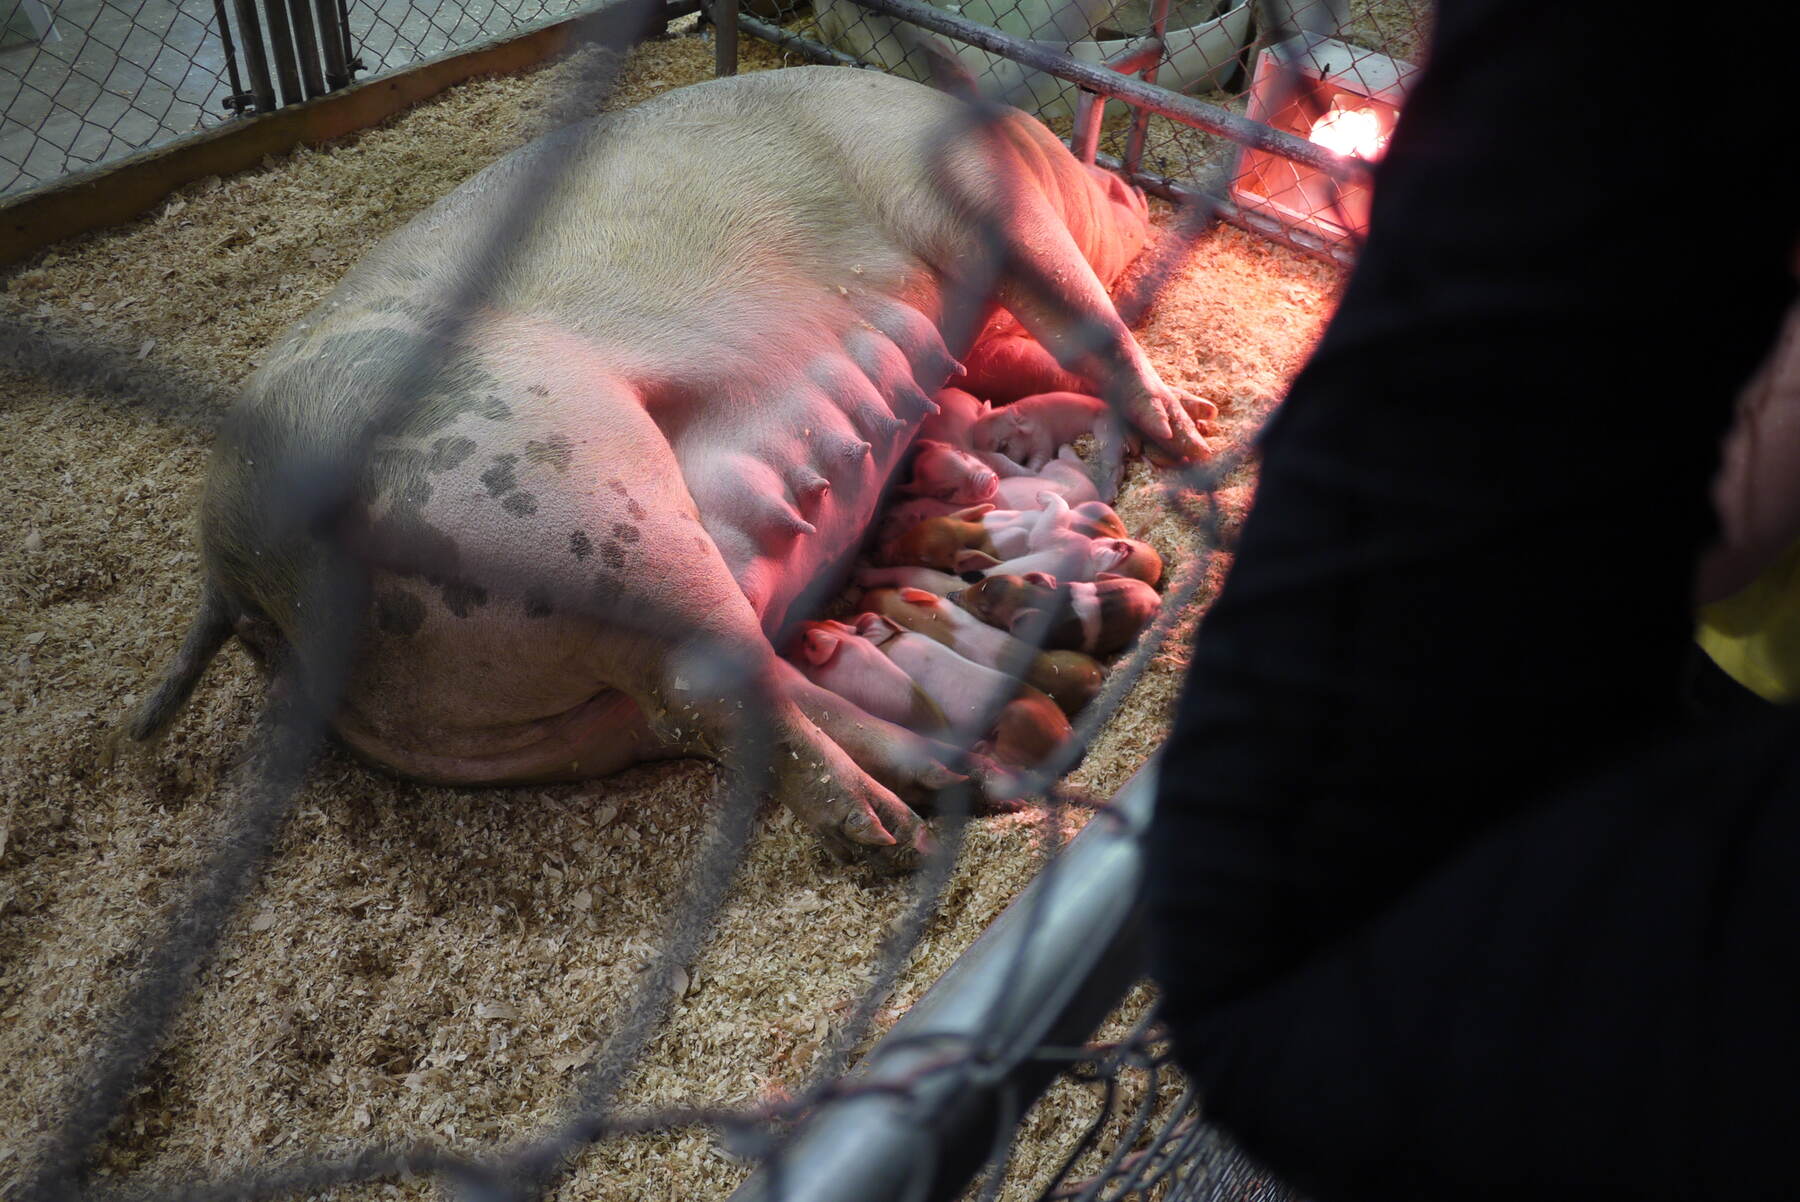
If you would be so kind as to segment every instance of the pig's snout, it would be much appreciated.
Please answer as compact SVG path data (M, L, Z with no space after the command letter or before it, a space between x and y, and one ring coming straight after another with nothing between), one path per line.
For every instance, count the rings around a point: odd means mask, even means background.
M998 490L999 477L992 469L983 468L971 473L964 485L958 489L953 499L959 502L969 504L978 504L990 500Z

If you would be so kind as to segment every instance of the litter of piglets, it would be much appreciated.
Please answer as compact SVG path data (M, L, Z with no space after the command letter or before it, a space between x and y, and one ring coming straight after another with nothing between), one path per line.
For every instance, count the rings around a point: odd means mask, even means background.
M1000 406L953 386L933 396L939 411L928 420L852 579L853 616L802 623L786 653L809 679L873 716L970 749L1006 770L1027 771L1049 758L1071 733L1070 719L1100 692L1108 671L1101 658L1123 653L1158 613L1164 560L1150 544L1133 538L1111 504L1126 455L1141 449L1121 432L1104 399L1066 391L1025 395ZM1074 449L1077 442L1108 450L1087 462Z

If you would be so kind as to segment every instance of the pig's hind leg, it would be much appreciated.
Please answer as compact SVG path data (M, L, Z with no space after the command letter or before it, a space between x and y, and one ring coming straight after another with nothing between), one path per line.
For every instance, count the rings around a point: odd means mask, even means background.
M866 859L886 869L911 869L931 844L923 822L895 794L874 779L794 701L784 673L749 604L710 540L692 533L665 562L640 564L607 609L619 617L608 620L591 653L606 682L632 696L658 737L672 753L710 758L741 779L766 782L776 798L823 839L834 856L845 860Z

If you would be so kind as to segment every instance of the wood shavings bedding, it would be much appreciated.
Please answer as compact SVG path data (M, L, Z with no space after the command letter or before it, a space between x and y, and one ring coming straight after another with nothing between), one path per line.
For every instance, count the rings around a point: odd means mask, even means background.
M192 516L218 410L278 333L307 310L380 237L569 107L553 91L579 64L470 83L361 135L185 189L141 222L62 245L3 279L3 311L111 345L127 360L198 382L192 396L167 412L4 372L5 503L0 512L0 1195L17 1188L106 1013L232 809L226 779L258 709L259 680L235 643L214 664L187 713L164 743L101 768L106 732L174 653L198 594ZM101 1158L103 1174L226 1173L262 1163L427 1141L470 1155L529 1136L554 1119L659 945L703 839L716 772L704 763L655 764L580 786L463 791L394 781L332 752L312 772L263 876L243 904ZM883 933L905 911L910 886L833 866L815 840L772 807L764 817L709 944L693 963L620 1100L632 1111L689 1103L746 1105L796 1092L865 984ZM1259 423L1310 346L1335 297L1336 272L1227 228L1206 235L1140 337L1166 378L1224 402L1227 445ZM1028 812L977 821L941 905L878 1018L884 1028L928 987L1038 869L1052 819ZM558 1195L565 1198L694 1199L724 1196L747 1172L706 1131L689 1129L608 1143L585 1155ZM1102 795L1122 784L1162 737L1185 658L1177 645L1158 657L1074 778ZM646 45L632 54L616 104L708 76L710 42L685 37ZM1118 508L1177 567L1189 554L1140 466ZM1078 1117L1049 1107L1033 1115L1009 1197L1061 1156ZM427 1195L422 1181L339 1191L349 1196ZM1243 472L1222 495L1232 524L1249 499ZM772 49L746 41L745 70L781 65Z

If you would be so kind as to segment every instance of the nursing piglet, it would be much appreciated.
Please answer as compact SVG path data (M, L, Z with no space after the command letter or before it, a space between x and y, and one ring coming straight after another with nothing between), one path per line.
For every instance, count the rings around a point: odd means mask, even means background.
M918 438L942 442L966 449L973 447L972 430L991 410L992 406L961 388L945 388L932 395L932 399L938 408L937 412L928 416L920 426Z
M1035 640L1048 647L1079 650L1102 657L1125 649L1154 618L1162 600L1153 588L1139 580L1110 576L1090 583L1076 582L1061 583L1044 574L1012 575L994 574L950 596L951 600L983 621L1008 631L1030 632L1048 622L1048 628Z
M972 424L968 445L977 452L996 452L1035 472L1042 469L1060 449L1087 435L1103 440L1116 438L1120 427L1105 400L1076 392L1058 391L1028 396L998 408L989 408ZM1205 433L1218 412L1210 401L1196 400L1195 419ZM1138 441L1130 437L1128 446Z
M920 733L935 733L946 726L943 713L900 667L859 635L855 627L840 622L826 620L804 623L786 656L814 683L861 708L866 713Z
M1030 767L1045 760L1072 731L1066 717L1057 704L1040 691L994 669L965 658L951 648L931 638L906 631L881 614L865 613L856 619L856 631L903 670L944 715L953 729L968 733L991 721L974 748L1011 767Z
M1092 582L1108 575L1124 577L1150 585L1160 579L1163 565L1160 555L1148 544L1126 538L1089 539L1073 536L1050 547L998 562L979 551L964 551L958 555L955 566L959 573L979 572L982 576L1043 574L1064 582Z
M908 630L935 639L973 661L1017 677L1051 697L1065 713L1073 715L1096 696L1105 682L1105 671L1099 663L1081 652L1066 650L1043 651L987 623L935 594L910 588L872 590L864 596L863 605Z
M888 567L859 567L853 582L864 589L887 588L912 588L943 597L966 587L966 582L958 576L926 567L912 566L892 566Z
M979 516L969 518L952 515L924 519L880 544L877 554L881 562L892 565L917 565L945 571L957 571L959 561L966 552L978 553L990 562L1000 562L1003 556ZM988 507L982 506L964 512L975 513Z
M933 439L918 442L911 481L899 490L910 496L954 503L961 507L990 502L1009 509L1037 509L1039 494L1048 491L1065 497L1072 505L1102 499L1078 456L1069 451L1047 464L1040 474L1034 475L1004 457L993 455L981 456Z
M1085 538L1124 538L1128 536L1127 528L1112 507L1097 500L1069 507L1065 502L1059 506L1024 511L1002 510L987 506L972 507L950 515L961 519L979 518L989 539L1004 558L1032 550L1031 537L1048 516L1053 527L1070 530Z
M976 507L951 517L956 518L971 517L979 520L987 540L1000 558L1012 558L1032 552L1079 545L1098 539L1126 540L1126 528L1116 512L1102 502L1089 502L1073 508L1058 494L1046 492L1037 495L1038 509L1025 511L1005 511ZM1159 556L1156 565L1159 574L1161 565Z

